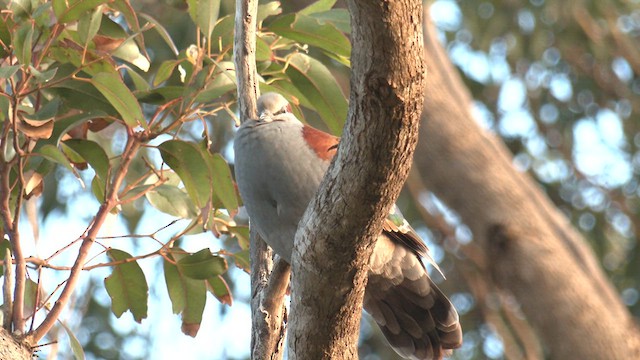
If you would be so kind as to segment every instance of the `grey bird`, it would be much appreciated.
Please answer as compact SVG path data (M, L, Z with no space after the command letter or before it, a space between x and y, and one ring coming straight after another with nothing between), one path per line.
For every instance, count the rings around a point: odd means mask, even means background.
M297 226L307 206L315 194L331 160L337 151L338 138L302 123L292 114L290 105L284 97L275 93L268 93L261 96L258 101L259 118L246 120L237 131L234 143L236 181L250 219L250 223L281 258L290 263ZM462 344L462 332L457 312L449 300L430 278L422 261L425 257L437 270L437 265L430 257L426 246L402 215L395 205L385 222L382 233L377 239L370 262L369 276L364 298L364 308L375 320L389 343L398 354L407 359L440 359Z

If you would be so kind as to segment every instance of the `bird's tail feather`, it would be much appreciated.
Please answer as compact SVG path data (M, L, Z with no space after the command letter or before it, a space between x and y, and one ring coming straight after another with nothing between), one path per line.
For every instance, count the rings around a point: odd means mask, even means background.
M409 251L399 253L396 246L393 256L385 264L375 263L373 259L364 301L364 308L374 318L388 341L397 353L408 359L440 359L450 353L450 349L458 348L462 342L462 333L457 313L452 304L430 278L419 259Z

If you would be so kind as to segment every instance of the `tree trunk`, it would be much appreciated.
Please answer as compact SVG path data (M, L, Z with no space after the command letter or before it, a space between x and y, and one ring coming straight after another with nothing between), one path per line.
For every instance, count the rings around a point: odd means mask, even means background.
M424 71L422 43L422 3L417 0L391 1L352 0L348 3L351 15L352 33L352 71L349 116L337 154L326 175L315 198L309 206L300 223L292 258L292 281L291 310L288 341L290 359L357 359L357 343L364 290L367 277L367 267L375 239L382 229L382 222L399 193L406 178L417 139L417 128L424 90Z
M503 144L493 135L482 130L471 114L471 97L438 41L434 28L428 23L425 28L425 43L426 63L429 70L419 143L415 158L415 165L425 181L428 188L460 215L462 220L472 231L475 243L482 248L486 259L485 267L500 287L512 293L521 305L523 312L536 329L551 359L640 359L640 339L635 322L601 269L593 253L581 236L529 176L515 170L511 162L511 155Z
M25 344L18 341L5 329L0 327L0 359L24 360L28 360L32 359L32 355L33 351Z

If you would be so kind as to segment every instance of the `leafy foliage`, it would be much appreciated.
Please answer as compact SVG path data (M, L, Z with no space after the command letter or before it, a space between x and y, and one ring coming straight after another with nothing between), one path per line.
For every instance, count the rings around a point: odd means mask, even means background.
M199 330L208 290L221 304L233 304L232 287L228 282L228 261L248 272L248 226L235 223L240 201L225 151L225 139L235 117L235 73L231 59L234 15L227 12L220 0L188 0L186 9L177 10L195 31L186 37L177 37L167 18L156 20L159 14L141 13L127 0L58 1L22 0L10 2L0 21L0 117L3 126L0 136L0 191L3 229L15 229L29 199L41 197L41 217L29 220L36 232L46 216L66 207L66 201L56 196L66 186L58 181L61 177L73 180L96 207L87 219L86 230L58 240L50 258L28 257L28 280L26 306L41 314L27 332L37 341L47 334L54 338L58 328L51 327L60 313L57 307L69 306L68 299L56 302L51 312L39 294L44 290L54 290L49 300L54 300L88 270L111 269L103 285L111 300L111 310L118 318L128 311L138 323L148 316L148 299L155 286L143 263L160 261L174 314L182 314L182 332L193 337ZM344 10L332 10L333 1L322 1L302 12L283 14L278 2L261 4L258 55L262 91L277 90L290 99L300 117L317 112L325 127L338 134L346 117L347 103L338 83L326 65L331 58L340 66L348 65L350 46L344 30L349 29ZM156 224L157 230L150 234L136 234L135 223L152 208L174 218L169 224ZM125 219L129 225L129 235L97 238L110 216ZM225 248L182 249L196 233L224 240ZM63 325L76 357L83 357L80 345L91 345L73 334L73 326ZM8 231L2 249L22 244L17 231ZM46 281L48 272L64 280L61 289ZM23 262L26 255L11 253L14 262ZM128 237L131 247L123 247L119 239ZM170 236L156 237L160 231L172 232ZM82 248L74 255L74 244ZM312 53L318 51L323 61Z

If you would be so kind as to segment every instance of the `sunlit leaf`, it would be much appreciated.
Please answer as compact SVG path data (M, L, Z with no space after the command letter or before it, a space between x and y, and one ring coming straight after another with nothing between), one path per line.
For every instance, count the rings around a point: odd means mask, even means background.
M102 180L106 181L108 177L109 165L109 159L104 150L98 143L89 140L77 139L70 139L63 142L63 144L71 148L83 158L94 170L97 176L99 176Z
M182 274L177 266L166 260L163 261L164 269L165 281L172 305L173 314L181 314L183 323L182 330L188 335L195 336L202 320L202 316L206 302L206 285L204 281L190 278ZM185 256L179 253L177 248L170 254L177 262Z
M313 3L312 3L303 9L298 12L299 14L308 15L329 10L334 6L337 1L338 0L319 0Z
M347 34L351 32L350 17L348 10L344 9L332 9L327 11L315 13L310 16L322 22L328 22L334 25L338 29L343 32Z
M15 41L13 41L14 50L14 54L22 65L30 65L31 63L32 50L34 30L32 22L26 21L19 27L15 36Z
M257 22L260 23L269 16L273 16L278 15L282 13L281 2L279 1L272 1L267 3L261 4L258 5Z
M132 314L136 322L140 322L147 317L148 287L144 274L136 261L132 261L119 264L113 266L113 272L104 281L106 289L112 301L112 312L119 318L125 311L129 310ZM129 259L133 256L123 251L115 249L111 249L106 252L114 262Z
M103 6L101 5L91 11L84 14L80 18L78 22L78 35L81 43L87 48L88 42L92 40L97 33L101 25Z
M75 171L69 161L58 147L48 144L46 144L39 149L40 154L46 158L54 162L64 166L75 174Z
M0 67L0 79L7 79L13 76L21 67L20 65L14 65L10 66L6 66Z
M299 14L288 14L282 16L275 20L269 25L269 29L275 33L284 37L320 48L328 52L333 53L341 57L346 58L350 57L350 43L346 36L331 23L322 22L313 17Z
M200 29L200 31L204 34L205 38L209 39L218 18L221 0L186 0L189 8L189 14L194 22Z
M177 265L181 273L188 277L195 279L204 280L214 276L220 275L227 271L227 264L225 259L221 257L212 255L209 249L205 248L193 254L184 257L178 261Z
M332 133L339 136L346 120L348 105L340 87L331 73L321 62L304 54L299 53L292 56L288 67L286 71L296 88L303 92L305 97L313 106Z
M30 64L29 68L29 72L33 75L37 82L38 83L46 83L50 81L56 75L58 68L53 68L46 71L41 72L36 69L32 66Z
M0 40L3 44L0 44L0 58L3 58L7 56L9 52L8 51L11 44L11 35L9 30L8 21L1 21L0 24Z
M196 101L202 103L207 103L212 102L218 99L223 95L236 88L235 75L235 71L233 68L233 64L229 62L224 62L217 66L219 70L213 78L212 80L207 83L205 89L200 92L196 97Z
M232 226L234 227L229 227L228 229L236 238L241 249L244 250L248 250L250 245L249 228L248 226Z
M224 159L218 152L210 155L207 159L207 163L210 169L213 183L213 191L219 200L220 199L224 207L230 212L235 212L238 207L238 202L231 172L229 166Z
M197 207L201 208L208 202L211 197L211 179L207 166L203 166L206 162L199 148L193 143L177 140L170 140L159 145L160 152L165 163L179 175L189 195Z
M140 105L135 97L124 83L118 75L109 73L98 73L90 81L107 99L120 114L125 122L130 127L142 126L146 128L147 124L144 118Z
M172 74L175 68L182 61L178 60L168 60L163 62L162 62L160 66L156 72L155 77L153 82L153 86L158 86L169 78Z
M233 303L233 298L230 290L228 285L221 275L207 279L207 289L223 304L231 306Z
M11 244L8 239L4 238L3 237L0 241L0 256L3 260L7 258L11 259L11 248L12 250ZM7 265L7 263L6 263L2 265L4 266L0 266L0 276L4 275L4 270ZM2 227L0 227L1 231Z
M127 65L123 65L123 67L127 70L125 74L128 74L132 81L134 85L135 90L140 91L146 91L150 89L150 86L146 79L145 79L133 69Z
M236 266L241 269L248 273L250 273L250 261L249 250L244 250L233 254L233 258Z
M75 21L79 19L84 13L97 7L101 4L108 2L110 0L53 0L53 6L54 12L59 22L64 23Z
M85 356L83 348L81 344L75 335L68 326L58 319L58 321L65 331L69 339L69 344L75 358L75 360L84 360Z
M165 28L159 22L149 15L142 13L139 15L152 24L156 30L175 55L178 55L179 52L171 36Z
M14 17L19 20L26 18L28 18L31 13L33 9L31 0L15 0L8 3L10 4L9 8L13 14Z
M57 115L60 108L61 103L60 99L55 98L45 104L36 112L32 114L25 114L22 116L26 119L36 121L45 121L52 120Z
M199 212L187 194L176 186L163 184L145 193L146 197L152 206L161 211L170 215L182 218L188 219L196 217Z

